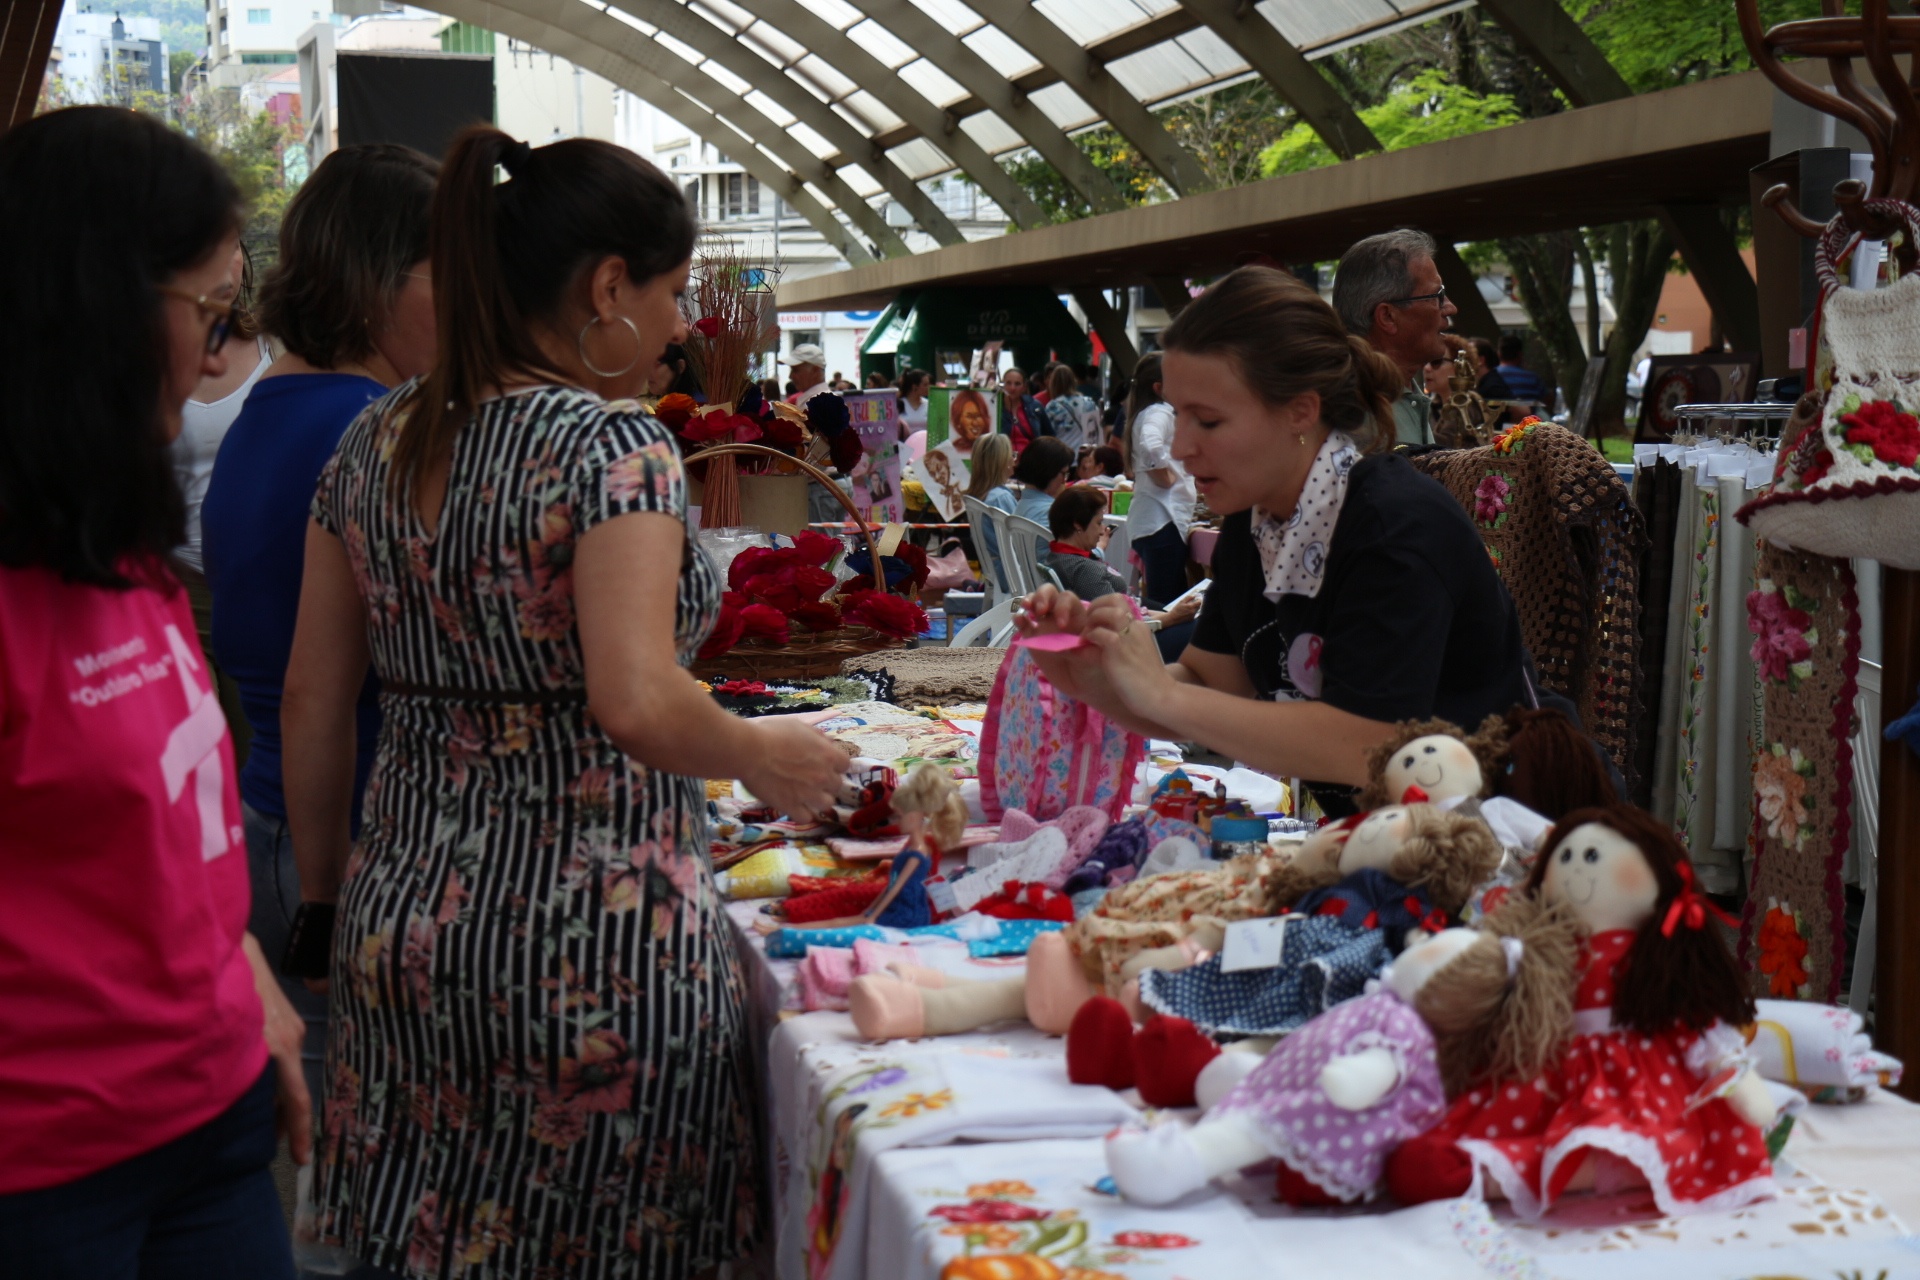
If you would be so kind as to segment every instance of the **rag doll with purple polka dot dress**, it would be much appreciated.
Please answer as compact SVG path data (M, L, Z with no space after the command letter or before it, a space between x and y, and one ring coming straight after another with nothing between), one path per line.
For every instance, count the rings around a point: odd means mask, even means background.
M1278 1159L1280 1196L1301 1207L1371 1200L1380 1187L1387 1158L1401 1143L1428 1130L1445 1114L1450 1096L1489 1074L1536 1070L1551 1055L1571 1016L1571 961L1577 949L1577 926L1569 914L1522 898L1502 907L1477 929L1447 929L1408 948L1385 973L1376 991L1328 1010L1282 1041L1194 1127L1170 1121L1147 1131L1125 1130L1106 1140L1110 1171L1125 1198L1148 1205L1166 1205L1237 1169Z

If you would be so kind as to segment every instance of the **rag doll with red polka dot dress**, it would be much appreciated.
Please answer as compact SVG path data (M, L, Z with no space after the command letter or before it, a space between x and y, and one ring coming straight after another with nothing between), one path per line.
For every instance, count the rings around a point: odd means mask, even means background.
M1467 1194L1478 1170L1486 1194L1506 1197L1524 1217L1539 1217L1570 1191L1648 1186L1663 1214L1734 1209L1775 1192L1762 1128L1775 1114L1765 1088L1745 1057L1737 1028L1753 1021L1754 1005L1711 919L1719 912L1698 892L1685 852L1669 830L1645 813L1625 805L1571 812L1555 828L1526 885L1542 902L1567 904L1587 931L1570 1037L1557 1062L1531 1079L1492 1081L1457 1099L1436 1129L1401 1146L1387 1164L1388 1187L1405 1203Z

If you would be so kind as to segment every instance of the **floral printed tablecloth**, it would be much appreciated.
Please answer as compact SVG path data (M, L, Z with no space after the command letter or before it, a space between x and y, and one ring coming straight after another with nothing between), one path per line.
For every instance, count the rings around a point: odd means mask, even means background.
M1740 1277L1833 1276L1920 1275L1920 1248L1873 1192L1837 1190L1805 1174L1787 1176L1780 1198L1733 1213L1663 1220L1643 1193L1583 1200L1541 1224L1520 1224L1497 1207L1464 1200L1396 1210L1293 1211L1272 1201L1270 1181L1248 1177L1160 1210L1128 1205L1097 1184L1104 1168L1098 1139L891 1150L878 1159L865 1275L890 1280L992 1280L1010 1273L1036 1280L1267 1280L1281 1276L1442 1280L1569 1280L1615 1276L1633 1280L1735 1280ZM1030 1255L1018 1273L992 1258Z

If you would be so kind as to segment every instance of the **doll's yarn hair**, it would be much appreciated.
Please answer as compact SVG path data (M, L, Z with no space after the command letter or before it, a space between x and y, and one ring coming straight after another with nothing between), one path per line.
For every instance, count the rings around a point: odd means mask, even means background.
M1484 789L1504 766L1504 739L1490 743L1478 735L1470 736L1459 726L1443 719L1425 719L1396 722L1390 737L1367 753L1368 784L1355 796L1355 803L1362 812L1400 802L1400 796L1389 793L1384 775L1395 753L1419 738L1436 735L1453 737L1465 743L1475 756L1481 768ZM1489 723L1497 722L1500 717L1489 717Z
M1489 716L1474 737L1488 743L1500 740L1502 763L1487 772L1492 795L1509 797L1554 822L1575 810L1618 803L1620 797L1603 761L1600 746L1558 709L1514 707L1504 716Z
M1543 853L1529 873L1527 893L1538 895L1554 851L1580 826L1590 823L1606 826L1637 846L1656 878L1660 893L1651 914L1641 925L1615 979L1612 1009L1614 1026L1650 1034L1680 1027L1702 1032L1718 1020L1738 1028L1754 1021L1756 1009L1741 973L1710 915L1697 929L1682 919L1669 936L1662 931L1668 911L1688 886L1679 868L1692 868L1684 848L1670 828L1643 811L1623 803L1572 811L1563 817L1549 835Z
M945 768L932 762L922 762L914 767L893 793L892 806L896 813L914 812L926 815L928 835L941 854L956 849L965 834L968 812L958 786Z
M1564 906L1549 907L1532 898L1514 895L1480 923L1481 937L1431 977L1414 998L1414 1008L1434 1031L1443 1083L1451 1097L1484 1080L1532 1079L1556 1059L1571 1029L1581 930L1572 912ZM1512 936L1522 944L1518 963L1510 974L1503 938Z
M1276 910L1289 906L1312 891L1331 886L1343 878L1337 862L1338 844L1325 849L1322 857L1306 856L1296 857L1275 867L1266 874L1266 892L1272 907ZM1256 860L1250 857L1246 865L1257 865ZM1236 857L1228 866L1242 861Z
M1480 886L1490 879L1502 861L1503 849L1487 825L1476 817L1440 810L1427 804L1409 805L1409 836L1388 867L1389 875L1410 888L1425 888L1435 906L1456 917Z

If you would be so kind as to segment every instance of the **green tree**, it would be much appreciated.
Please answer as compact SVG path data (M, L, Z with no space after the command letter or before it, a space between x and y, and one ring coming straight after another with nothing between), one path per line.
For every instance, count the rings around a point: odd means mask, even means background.
M248 112L236 89L202 86L189 97L169 99L151 92L135 96L134 109L157 116L201 142L230 171L247 203L249 217L241 235L257 270L264 270L277 256L278 228L293 190L285 178L286 149L303 145L296 125L279 125L267 111Z
M1419 72L1376 104L1359 111L1362 120L1389 151L1476 133L1515 122L1521 118L1511 98L1503 94L1481 94L1449 81L1441 70L1430 69ZM1262 172L1268 176L1301 172L1335 163L1338 158L1309 125L1296 123L1261 155Z
M1741 37L1732 3L1703 3L1699 0L1564 0L1564 4L1636 93L1649 92L1699 80L1749 70L1753 66ZM1821 0L1758 0L1762 26L1820 16Z

